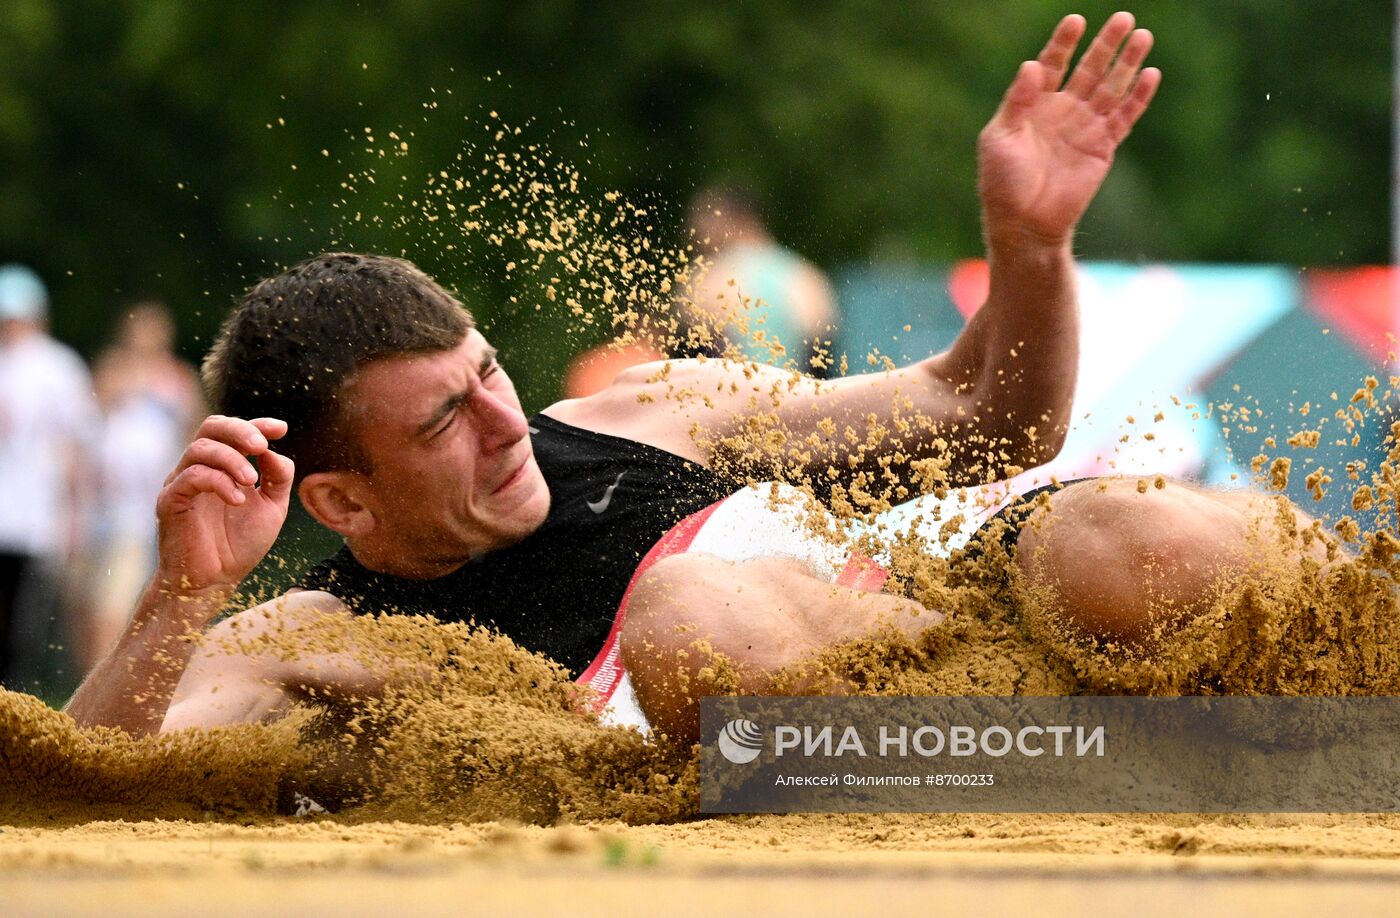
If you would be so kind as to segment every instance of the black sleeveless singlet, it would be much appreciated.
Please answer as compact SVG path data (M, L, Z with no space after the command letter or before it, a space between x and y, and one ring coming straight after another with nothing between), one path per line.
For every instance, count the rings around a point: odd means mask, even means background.
M523 647L550 657L578 676L603 648L626 588L639 561L676 522L740 489L742 485L671 453L629 440L580 429L539 414L529 420L535 458L551 495L551 507L542 526L519 543L479 557L446 576L430 580L407 579L369 571L345 548L313 567L297 584L298 588L331 592L357 614L386 613L431 615L441 621L471 621L497 629Z

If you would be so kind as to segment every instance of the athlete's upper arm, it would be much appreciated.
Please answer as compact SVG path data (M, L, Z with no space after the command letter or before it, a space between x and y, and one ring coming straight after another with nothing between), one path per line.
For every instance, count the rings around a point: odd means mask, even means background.
M592 407L617 433L709 464L729 456L773 466L774 473L824 474L829 467L845 473L888 468L903 478L914 460L949 454L949 443L969 441L968 432L979 423L972 395L941 372L939 357L910 366L822 381L793 371L745 362L700 359L657 362L628 369Z

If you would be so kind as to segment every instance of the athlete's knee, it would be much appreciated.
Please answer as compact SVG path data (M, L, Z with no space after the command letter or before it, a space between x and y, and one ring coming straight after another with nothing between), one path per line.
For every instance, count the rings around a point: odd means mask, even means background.
M250 638L254 638L267 626L256 610L247 610L222 621L207 632L181 677L162 725L162 732L194 727L208 727L265 720L284 708L287 700L285 694L267 678L267 668L246 651Z
M1237 509L1210 492L1177 482L1132 478L1079 482L1053 495L1048 506L1035 512L1019 537L1016 560L1032 585L1060 618L1080 630L1098 638L1137 641L1146 639L1159 629L1170 629L1208 605L1224 580L1242 567L1248 519Z

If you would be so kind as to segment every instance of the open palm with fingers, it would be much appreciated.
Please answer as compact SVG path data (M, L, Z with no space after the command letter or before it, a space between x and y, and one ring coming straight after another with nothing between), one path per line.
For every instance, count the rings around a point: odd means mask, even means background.
M286 435L286 422L268 418L248 420L214 415L204 420L197 435L167 479L156 503L159 528L159 578L171 592L232 591L269 551L286 519L294 473L293 461L271 450L270 442Z
M1115 152L1149 104L1162 78L1158 69L1140 69L1154 41L1146 29L1134 29L1133 15L1121 12L1111 16L1066 81L1066 71L1085 30L1085 20L1076 14L1063 19L1036 60L1023 63L998 109L979 137L979 188L988 235L993 239L1019 234L1054 242L1067 241L1110 169Z

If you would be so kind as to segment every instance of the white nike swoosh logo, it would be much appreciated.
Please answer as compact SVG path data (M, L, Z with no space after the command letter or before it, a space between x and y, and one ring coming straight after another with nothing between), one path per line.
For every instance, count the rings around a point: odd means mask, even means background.
M625 474L625 470L618 474L613 484L607 487L602 497L597 501L586 501L588 508L595 514L602 514L608 509L614 492L617 487L620 483Z

